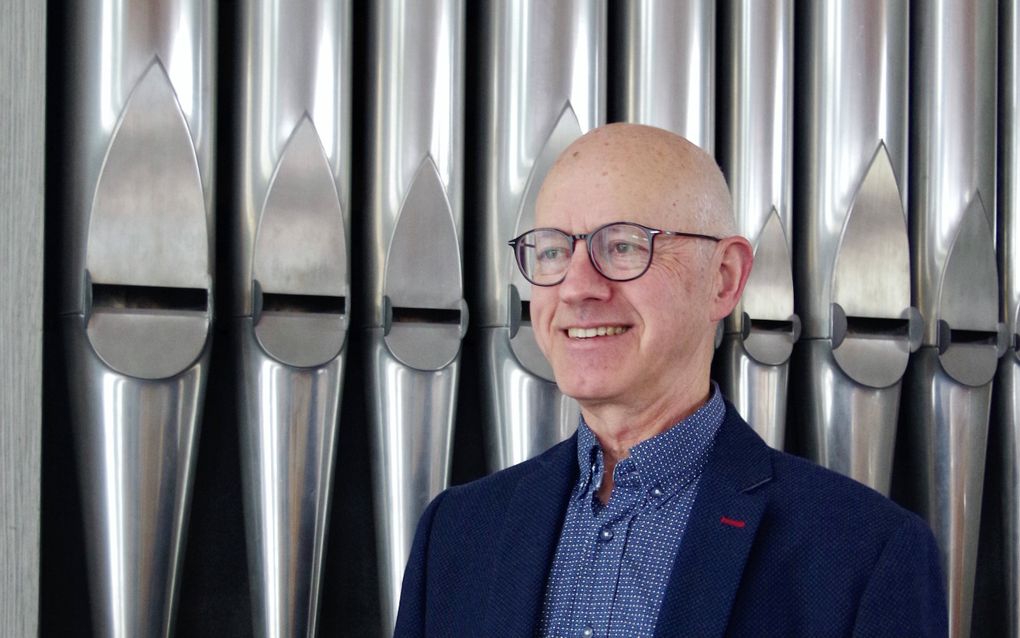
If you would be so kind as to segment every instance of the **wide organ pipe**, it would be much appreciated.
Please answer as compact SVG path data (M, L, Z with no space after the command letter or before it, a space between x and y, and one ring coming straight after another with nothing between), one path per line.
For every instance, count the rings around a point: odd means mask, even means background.
M63 213L66 262L60 302L82 499L94 634L102 636L166 636L171 635L201 412L208 373L212 313L215 32L213 3L199 0L95 0L68 4L63 50L67 56L69 100L59 111L67 136L53 144L63 156L57 185Z
M889 492L902 378L921 325L911 304L905 180L907 175L908 5L897 1L798 4L803 12L804 46L797 48L805 69L798 88L802 155L799 163L795 251L795 305L803 323L803 333L794 351L797 403L801 408L795 420L803 451L819 463L850 476L882 492Z
M462 199L464 93L464 3L460 0L386 0L370 5L367 72L367 191L364 217L364 256L367 322L363 334L368 354L366 407L370 416L377 544L384 634L393 630L403 572L418 518L429 501L448 485L461 346L468 319L462 284Z
M716 2L712 0L631 0L623 4L618 22L613 27L618 53L613 62L613 70L619 91L613 101L619 112L614 114L619 120L654 126L675 132L687 138L710 153L714 151L715 123L715 78Z
M994 238L996 37L996 3L987 0L964 4L938 1L916 5L912 18L912 45L918 65L912 71L911 218L915 296L924 318L923 344L911 363L908 378L911 399L901 427L905 428L904 491L913 506L927 518L939 540L947 582L950 632L954 636L969 636L992 381L1006 337L1000 322Z
M519 2L482 2L481 67L488 89L483 96L479 132L482 203L477 225L480 229L477 310L484 364L483 393L487 427L487 455L489 468L494 471L525 460L567 437L577 425L577 404L557 391L551 368L535 343L530 318L531 285L519 274L506 241L535 226L534 204L543 179L560 152L577 137L605 121L606 9L605 0L565 0L558 2L526 0Z
M755 247L755 262L741 301L725 325L725 330L717 357L717 379L723 391L747 421L769 445L782 449L785 441L789 360L801 327L794 311L792 262L790 244L792 220L791 199L792 170L793 4L791 0L732 0L721 7L721 22L726 46L721 47L719 103L726 105L726 117L721 119L717 155L730 187L738 232L752 240Z
M240 371L238 410L245 523L254 630L256 636L315 636L330 502L349 311L349 257L351 34L349 2L321 0L293 6L282 0L246 0L239 9L240 43L232 107L237 114L237 164L231 195L233 217L233 332Z
M1000 361L994 391L994 417L999 435L998 446L988 445L1001 455L1002 479L999 494L1003 519L1003 560L1001 565L987 565L988 570L1004 574L1005 592L1003 609L1006 617L1008 636L1020 637L1020 349L1020 221L1020 130L1017 126L1018 106L1020 100L1020 48L1016 39L1020 34L1020 17L1015 0L1000 3L1000 47L999 126L998 255L1002 282L1000 303L1010 341L1009 351Z

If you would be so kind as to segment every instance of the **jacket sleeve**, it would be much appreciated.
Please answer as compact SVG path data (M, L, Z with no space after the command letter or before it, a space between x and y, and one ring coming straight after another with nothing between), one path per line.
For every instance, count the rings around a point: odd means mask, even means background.
M428 553L433 521L439 505L447 492L443 492L433 500L420 518L403 578L399 606L394 633L394 638L411 638L424 637L426 633L427 591L427 573Z
M868 583L859 607L853 635L857 637L884 636L906 636L943 637L948 635L948 625L945 590L937 544L929 527L921 518L911 515L896 531L886 544Z

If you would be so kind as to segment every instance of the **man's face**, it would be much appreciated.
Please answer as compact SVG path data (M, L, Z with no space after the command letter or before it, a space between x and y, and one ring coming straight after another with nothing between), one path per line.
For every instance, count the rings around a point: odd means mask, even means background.
M661 399L683 383L706 375L714 344L715 322L710 318L711 274L715 245L699 239L659 236L654 239L654 255L648 271L638 279L618 283L602 277L591 265L584 242L578 242L564 281L554 287L532 287L531 316L538 344L550 362L561 391L587 405L649 402ZM640 175L627 175L627 170L616 163L617 176L588 166L564 169L544 187L536 209L537 227L555 227L570 233L587 233L608 222L631 221L666 230L700 232L672 194L660 195L642 187ZM598 336L585 336L594 328Z

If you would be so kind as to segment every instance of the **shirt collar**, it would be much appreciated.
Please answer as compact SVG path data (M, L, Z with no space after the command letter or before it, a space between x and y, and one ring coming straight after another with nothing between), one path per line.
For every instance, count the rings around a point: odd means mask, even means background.
M629 456L635 467L642 486L646 489L658 488L660 494L659 503L665 502L680 489L699 477L717 432L725 414L725 404L717 385L713 380L711 396L698 410L661 433L632 447ZM579 471L579 492L584 493L590 485L602 482L602 450L596 437L582 417L579 421L577 443L577 459Z
M577 443L577 459L579 471L579 494L583 494L590 483L594 481L601 483L602 469L602 457L601 448L594 434L581 416L579 420Z

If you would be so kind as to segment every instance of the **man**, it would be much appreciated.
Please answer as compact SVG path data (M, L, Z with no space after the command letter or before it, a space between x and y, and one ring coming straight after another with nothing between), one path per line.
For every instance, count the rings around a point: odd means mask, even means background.
M709 377L717 323L733 311L750 271L753 253L747 240L735 235L730 198L721 172L709 156L681 137L646 126L614 124L593 131L570 145L550 171L536 203L537 228L512 241L522 273L533 283L531 318L539 345L552 365L559 388L582 406L577 435L530 461L438 496L422 517L404 577L396 636L742 636L945 635L947 621L937 548L927 524L870 489L800 459L769 449L721 396Z

